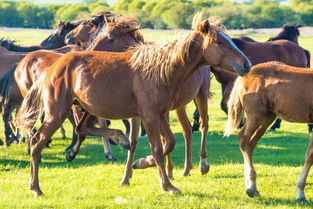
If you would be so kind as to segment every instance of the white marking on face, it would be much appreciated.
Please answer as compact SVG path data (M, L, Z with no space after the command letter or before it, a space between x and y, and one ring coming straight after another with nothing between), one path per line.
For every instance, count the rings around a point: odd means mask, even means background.
M248 59L244 54L235 44L231 39L231 38L224 33L223 32L219 32L222 37L235 49L242 55L247 59ZM250 61L249 59L249 62L250 66L252 65Z

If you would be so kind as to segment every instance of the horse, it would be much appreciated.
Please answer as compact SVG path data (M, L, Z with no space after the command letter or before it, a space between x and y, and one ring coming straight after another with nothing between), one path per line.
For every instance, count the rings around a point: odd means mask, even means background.
M207 103L209 95L210 80L209 75L210 71L209 67L204 67L204 69L196 71L184 84L177 94L177 98L174 103L174 107L171 109L176 109L177 116L182 126L186 145L185 160L185 167L183 173L184 176L188 176L192 167L192 152L191 147L192 137L190 124L186 113L185 106L189 102L196 97L197 104L201 110L201 118L202 130L199 167L202 174L206 174L209 170L209 166L206 160L206 135L208 128ZM125 51L130 48L143 42L139 34L139 25L135 19L127 17L121 16L113 19L113 21L109 22L100 34L100 37L96 38L95 45L113 48L117 51ZM125 172L121 185L128 185L131 174L132 172L131 167L136 146L137 135L133 133L138 133L137 126L138 121L136 121L135 126L133 123L131 130L130 143L133 144L133 149L128 152L128 155ZM155 162L152 156L147 156L149 157L139 159L134 162L134 168L145 168L155 166ZM173 169L172 161L169 154L166 156L167 164L167 174L169 178L173 178L172 168ZM72 152L67 154L67 160L73 160L78 152L78 150L73 150ZM137 33L130 33L133 29ZM74 147L79 148L81 143L81 141L80 144Z
M297 44L298 46L298 38L300 35L299 27L300 29L301 25L297 24L289 25L291 24L284 24L282 28L282 31L276 36L268 39L267 41L284 40L288 40ZM282 120L279 118L277 118L274 123L270 128L269 130L275 131L276 128L280 128L280 127ZM307 67L310 68L310 53L308 50L304 49L308 62L307 61L308 65ZM237 38L244 41L254 42L256 41L248 37L239 37ZM312 124L308 124L308 132L311 133L313 128L313 126ZM226 103L222 103L223 106L226 106ZM229 91L228 95L230 93Z
M84 21L77 27L71 31L65 36L65 40L64 41L67 45L71 45L72 44L82 46L84 49L88 47L90 39L90 37L94 34L95 34L98 29L100 24L101 24L107 19L115 15L112 12L108 11L104 11L102 12L101 12L96 15L92 15L89 19Z
M35 52L30 53L22 60L20 62L16 69L16 70L10 72L15 76L15 81L17 85L16 91L20 91L24 97L33 84L46 69L53 64L56 60L60 58L64 54L57 53L50 51L44 51L40 50ZM91 51L93 47L98 47L98 43L94 41L97 40L102 28L106 28L104 22L100 22L102 23L97 23L98 30L90 37L90 43L88 46ZM112 153L108 143L107 139L103 139L104 149L104 153L106 158L111 161L116 161ZM70 150L75 145L77 136L74 131L71 145L65 150ZM110 51L115 49L110 46L102 46L102 50ZM74 118L68 117L73 125L73 130L75 130L75 125ZM106 125L104 121L99 121L101 127ZM13 91L12 88L6 88L9 90ZM128 31L128 33L132 35L132 33ZM133 36L138 38L136 34ZM82 25L86 25L84 22ZM79 25L77 28L81 28ZM83 37L82 35L77 37ZM104 21L104 18L101 19ZM0 82L1 85L1 79ZM6 94L9 95L9 93Z
M305 67L309 66L309 61L305 52L304 49L292 42L286 40L282 40L263 42L250 42L242 41L241 39L233 38L233 41L236 45L251 61L253 65L258 64L265 62L272 61L277 61L282 62L289 65L297 67ZM229 98L230 93L237 76L233 73L223 71L212 68L211 71L215 76L217 80L221 83L222 87L222 96L221 107L223 111L227 114L228 109L227 106L227 102ZM244 119L241 124L243 126ZM192 126L196 126L195 124Z
M22 103L23 98L19 92L19 90L15 81L12 77L15 71L16 65L12 65L26 55L23 52L22 56L17 56L22 53L16 52L11 51L9 52L5 50L5 53L3 53L3 57L8 56L7 53L14 54L18 54L15 56L18 58L13 61L7 60L10 64L3 66L2 70L10 69L6 75L2 77L0 75L0 95L2 100L1 103L5 104L3 114L3 118L5 125L5 145L8 146L14 141L18 141L17 137L13 135L9 122L12 119L11 112ZM63 42L66 34L78 26L80 26L76 24L81 24L85 21L79 20L80 21L62 22L55 29L53 33L44 41L44 45L49 48L53 48L57 46L61 46L63 47L55 49L54 48L53 52L58 53L66 53L70 51L76 51L83 50L83 48L76 45L72 45L64 46L64 43L60 45L59 42ZM47 49L39 52L33 52L27 55L23 63L27 60L29 61L22 67L30 67L30 71L34 71L27 75L22 73L22 76L29 76L26 78L17 78L22 80L33 79L37 79L40 75L32 76L39 73L37 69L45 65L44 59L51 59L48 61L51 65L55 59L48 55L42 55L48 53ZM28 47L21 47L14 44L14 42L11 42L5 46L10 49L15 49L21 51L27 51ZM99 14L92 16L88 21L99 22L104 19L100 12ZM65 131L63 127L61 127L62 138L66 138ZM28 87L33 83L28 80L24 86ZM11 101L15 101L13 105ZM77 136L74 133L73 136Z
M229 109L228 118L225 130L225 135L229 136L233 130L235 130L244 112L246 112L247 120L245 125L238 134L238 138L242 154L244 159L246 187L246 193L251 197L258 196L259 193L256 187L256 175L252 159L252 155L258 141L277 116L290 122L305 123L313 123L312 110L312 100L313 96L311 92L304 90L312 85L313 75L313 69L298 68L289 66L282 63L274 62L269 62L254 66L246 76L241 78L237 78L229 100ZM306 158L304 167L297 182L298 192L296 200L301 201L305 200L304 190L308 173L313 162L313 135L311 141L306 153Z
M251 64L247 57L238 49L224 32L220 22L212 22L208 19L203 19L200 13L193 18L193 31L182 38L163 44L143 44L125 52L106 52L94 51L72 52L66 54L56 61L40 78L31 88L27 94L14 121L15 125L20 128L33 129L37 120L44 116L42 124L31 140L31 175L30 188L36 196L42 195L38 179L38 165L40 154L46 142L69 114L73 103L79 104L85 111L78 124L76 130L79 136L92 135L114 138L118 141L123 142L125 148L129 148L129 141L121 131L109 129L102 129L88 126L90 121L97 117L115 119L141 117L146 128L152 152L158 168L161 186L164 191L173 192L180 192L177 188L173 186L167 176L163 162L163 156L171 152L175 144L175 139L171 131L165 115L171 108L177 91L181 86L193 73L198 68L205 65L209 65L231 71L236 71L240 75L244 75L249 71ZM168 140L163 150L161 145L160 134L161 129Z
M54 49L59 48L65 46L64 39L68 32L69 32L75 28L80 24L81 24L82 20L77 20L73 21L69 21L63 22L62 21L55 27L53 31L46 39L41 42L39 46L20 46L16 44L15 45L15 40L11 40L3 38L0 41L0 46L4 47L10 51L23 52L29 52L42 49Z

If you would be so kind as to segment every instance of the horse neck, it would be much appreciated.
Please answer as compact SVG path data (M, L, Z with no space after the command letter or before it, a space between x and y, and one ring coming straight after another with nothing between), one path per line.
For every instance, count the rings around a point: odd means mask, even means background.
M31 52L33 51L43 49L39 46L29 46L25 47L14 45L8 50L12 51L21 52Z
M227 85L230 81L234 81L237 77L237 75L233 73L224 71L222 70L216 70L215 68L211 67L211 71L214 75L217 81L223 85Z
M171 85L175 90L179 89L185 82L187 79L191 77L194 72L202 66L203 66L207 65L203 57L204 56L199 56L200 54L202 55L202 50L203 50L201 46L195 44L195 43L191 46L190 47L189 52L189 56L186 58L184 66L180 69L176 70L173 76L173 81Z

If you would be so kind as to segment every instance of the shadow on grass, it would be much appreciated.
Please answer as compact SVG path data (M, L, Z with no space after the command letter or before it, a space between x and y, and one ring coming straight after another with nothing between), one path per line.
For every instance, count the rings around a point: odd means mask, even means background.
M284 132L282 133L266 133L259 142L253 155L255 163L259 163L273 165L302 166L304 161L305 152L309 142L309 134L299 134ZM112 163L105 159L103 152L103 147L99 138L93 137L87 139L82 146L80 151L75 160L71 162L67 162L65 158L65 153L57 152L53 149L58 148L58 151L65 148L60 148L61 145L56 142L52 143L52 147L48 152L44 151L43 153L42 166L55 167L77 167L98 164L105 164ZM208 160L211 165L218 164L237 163L241 164L243 160L235 134L228 138L223 138L221 132L209 132L207 136L207 146ZM171 155L174 163L175 167L184 168L185 152L185 146L182 134L177 133L174 134L177 141L175 149ZM138 140L137 148L135 158L144 157L151 154L151 153L147 138L143 138ZM11 165L18 167L28 167L30 163L26 160L16 160L15 156L12 156L12 159L6 158L0 156L2 166ZM196 164L199 162L200 138L200 132L193 133L193 163ZM127 151L117 146L111 146L114 156L118 159L117 164L124 164L127 158Z

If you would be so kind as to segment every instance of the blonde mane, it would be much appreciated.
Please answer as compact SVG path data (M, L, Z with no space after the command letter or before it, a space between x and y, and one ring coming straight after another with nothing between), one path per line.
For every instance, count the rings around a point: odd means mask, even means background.
M164 43L142 44L134 47L134 53L130 60L130 66L135 70L140 71L142 77L155 81L158 84L168 85L172 79L173 75L176 70L180 69L184 66L185 62L189 55L190 48L192 44L198 35L202 35L204 39L202 44L202 48L206 48L209 44L216 40L217 36L219 32L224 31L224 27L221 19L213 19L211 18L205 19L202 17L202 13L198 13L194 16L192 25L193 31L183 38L179 38L169 42ZM202 26L205 20L210 22L210 26L208 34L203 34L202 30Z

